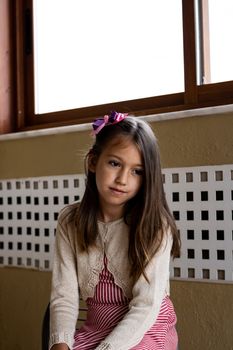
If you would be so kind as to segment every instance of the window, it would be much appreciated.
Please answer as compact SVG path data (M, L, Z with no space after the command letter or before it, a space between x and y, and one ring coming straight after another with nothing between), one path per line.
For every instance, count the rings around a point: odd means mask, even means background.
M160 1L148 0L144 1L120 0L116 1L102 0L97 1L89 0L84 1L70 0L59 1L55 0L46 1L34 0L33 16L34 20L34 41L35 113L40 114L57 111L137 99L184 91L183 64L182 15L182 2L172 0Z
M199 1L196 11L198 14L198 21L195 22L199 24L199 43L197 42L197 52L199 55L200 64L199 77L199 84L217 83L220 82L233 80L233 68L231 63L233 60L233 50L230 44L233 30L233 24L231 19L233 10L233 2L228 0L217 1L215 0L206 0L202 1Z
M11 3L9 7L0 12L0 24L9 31L1 31L8 41L9 59L5 66L9 75L3 82L9 92L8 100L4 104L11 107L11 112L5 107L4 114L9 124L0 125L2 132L89 122L95 117L100 116L113 109L134 114L138 116L233 103L233 82L231 42L232 22L226 14L232 13L228 0L219 1L209 0L125 0L113 1L107 0L93 1L64 0L56 1L23 0ZM1 91L0 98L5 100L5 95ZM9 119L12 115L16 116L15 121ZM0 48L2 53L7 47ZM216 66L215 61L222 63Z

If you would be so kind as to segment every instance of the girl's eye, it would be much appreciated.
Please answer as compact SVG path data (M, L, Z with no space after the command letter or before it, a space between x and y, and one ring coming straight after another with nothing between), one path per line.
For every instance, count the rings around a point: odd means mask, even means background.
M134 169L133 172L135 175L142 176L143 174L143 169Z
M110 160L109 163L111 166L116 167L120 166L120 163L119 162L114 160Z

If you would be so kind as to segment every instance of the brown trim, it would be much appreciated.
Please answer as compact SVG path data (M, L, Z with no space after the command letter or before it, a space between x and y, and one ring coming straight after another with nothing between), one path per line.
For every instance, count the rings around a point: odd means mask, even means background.
M30 123L31 117L35 116L34 115L34 95L33 52L33 48L32 27L33 29L32 20L32 0L16 0L15 5L16 37L16 45L17 59L16 63L17 81L17 125L19 130L23 128Z
M123 112L131 113L138 116L148 114L147 110L154 111L171 108L170 106L183 105L184 94L182 93L168 95L156 97L141 99L116 103L106 104L102 105L76 109L36 115L31 119L31 123L28 125L34 125L38 124L38 119L41 124L48 123L48 119L52 123L59 122L67 124L67 120L72 120L77 122L75 123L84 123L88 120L92 120L94 116L97 117L102 115L111 110L120 110Z
M26 115L26 123L29 124L30 122L30 116L34 116L35 107L34 98L34 58L33 54L34 50L33 39L33 1L29 0L24 0L24 31L25 43L24 47L25 53L24 52L25 60L25 69L27 72L26 77L26 87L25 96L27 103L25 107Z
M185 99L184 103L188 105L188 106L197 104L197 92L196 69L196 57L195 34L195 17L194 4L194 0L182 0L183 12L183 41L184 59L185 93Z
M233 103L233 81L227 81L229 82L224 82L209 84L203 85L198 87L199 103L205 103L210 105L214 103L214 105L231 104Z
M16 42L16 79L17 101L17 129L24 127L25 123L24 119L25 117L25 83L24 79L25 75L24 54L24 44L23 25L24 27L23 18L23 0L19 0L15 2L15 20L16 26L15 30Z
M14 131L14 122L13 118L14 112L14 79L13 81L14 66L13 59L14 55L13 51L14 49L12 11L12 1L6 0L0 0L0 44L1 42L0 51L0 133L5 133L9 132Z

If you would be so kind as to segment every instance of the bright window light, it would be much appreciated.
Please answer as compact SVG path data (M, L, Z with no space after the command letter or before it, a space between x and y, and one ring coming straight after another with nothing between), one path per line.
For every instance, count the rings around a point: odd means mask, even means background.
M130 100L184 91L182 13L182 0L87 0L34 0L34 53L35 87L35 113L39 114L56 111Z
M208 0L209 8L209 23L210 51L210 77L211 83L233 80L233 48L232 44L233 24L232 18L233 14L233 1L229 0Z

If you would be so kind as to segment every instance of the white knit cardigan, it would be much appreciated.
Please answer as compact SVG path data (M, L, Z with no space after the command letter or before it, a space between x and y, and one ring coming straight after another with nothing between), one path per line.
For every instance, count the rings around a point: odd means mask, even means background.
M99 280L99 275L103 268L105 252L108 262L108 269L113 274L115 283L122 288L124 294L130 299L129 310L121 321L96 349L127 350L138 344L157 318L163 298L170 294L169 287L169 268L172 243L172 237L169 231L165 236L159 251L150 262L146 268L146 274L150 282L149 284L142 275L133 286L128 258L128 248L129 230L123 219L107 223L98 222L99 233L97 237L96 246L89 249L89 253L80 252L77 242L77 230L74 219L74 213L77 209L77 203L66 207L59 213L56 235L52 279L50 307L50 348L57 343L66 343L72 349L73 340L79 309L79 295L85 300L94 296L95 287Z

